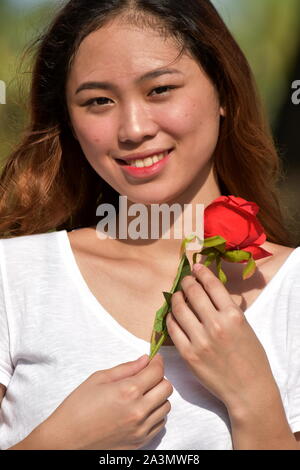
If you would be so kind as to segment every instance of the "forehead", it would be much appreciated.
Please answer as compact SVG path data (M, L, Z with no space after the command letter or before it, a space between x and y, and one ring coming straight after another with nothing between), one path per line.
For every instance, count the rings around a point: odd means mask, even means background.
M176 61L176 69L181 67L185 71L193 60L187 52L178 57L181 47L174 37L165 35L149 28L140 28L122 24L115 21L91 33L82 41L74 58L70 72L70 79L77 82L87 78L91 78L95 74L100 74L104 78L128 78L132 79L145 73L152 69L159 68Z

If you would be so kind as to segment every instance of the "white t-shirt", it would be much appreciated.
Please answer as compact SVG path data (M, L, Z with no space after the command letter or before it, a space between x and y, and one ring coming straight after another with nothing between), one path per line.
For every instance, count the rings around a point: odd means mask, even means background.
M56 232L18 237L0 240L0 382L8 388L0 409L0 449L6 449L21 441L53 412L69 394L95 371L106 369L150 353L150 344L132 334L119 324L99 303L88 287L77 265L66 230ZM291 253L280 269L245 313L246 317L266 351L274 377L277 382L290 426L293 432L300 431L300 247ZM232 449L229 417L225 406L208 391L192 373L174 346L163 346L159 352L165 357L165 377L173 384L174 392L170 397L171 409L164 429L142 449L192 450Z

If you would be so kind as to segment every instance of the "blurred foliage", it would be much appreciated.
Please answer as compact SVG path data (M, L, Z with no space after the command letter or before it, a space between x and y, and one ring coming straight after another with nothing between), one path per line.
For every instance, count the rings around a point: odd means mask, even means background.
M275 125L279 109L291 87L290 80L294 62L300 47L300 0L215 0L214 3L219 10L225 22L232 32L245 54L254 72L271 123Z
M297 48L300 44L299 38L300 22L300 0L214 0L213 2L219 11L243 50L251 65L257 80L271 123L275 123L278 110L290 86L289 79ZM0 79L6 83L7 89L6 105L0 105L0 160L8 154L19 137L20 132L24 125L27 117L26 100L28 85L30 77L30 64L27 58L23 63L23 53L26 46L44 29L57 8L55 0L43 1L39 4L37 0L34 7L25 8L26 2L14 0L1 0L0 7Z
M19 139L20 133L26 124L27 112L27 103L28 89L30 82L32 60L28 54L25 54L27 48L40 34L45 28L56 7L54 1L44 2L39 6L32 8L22 8L22 1L19 6L9 0L0 0L0 80L4 81L6 85L6 105L0 105L0 162L6 157Z

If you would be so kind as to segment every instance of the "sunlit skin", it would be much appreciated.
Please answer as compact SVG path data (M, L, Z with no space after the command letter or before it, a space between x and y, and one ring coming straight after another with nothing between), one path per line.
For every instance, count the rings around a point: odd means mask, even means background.
M67 84L67 102L74 133L92 167L104 179L122 195L127 195L129 203L134 202L147 204L168 202L208 204L221 194L212 171L213 155L219 135L220 117L225 112L220 105L217 91L209 79L195 60L186 54L176 59L180 50L178 44L171 38L165 39L151 30L142 30L121 25L116 21L92 33L82 42L73 63ZM114 159L131 153L141 152L158 148L175 148L171 160L159 175L141 180L125 175ZM77 91L83 83L105 81L112 83L115 88L111 90L96 89ZM172 68L180 72L136 82L143 74L164 68ZM174 240L174 247L169 239L168 250L178 251L178 240ZM165 240L158 240L154 242L156 249L161 242L166 250ZM175 87L170 89L160 87Z

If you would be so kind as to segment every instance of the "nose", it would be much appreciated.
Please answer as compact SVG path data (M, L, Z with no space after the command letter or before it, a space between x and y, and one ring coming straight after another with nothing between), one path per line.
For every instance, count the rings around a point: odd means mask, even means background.
M131 142L138 143L143 140L147 137L154 137L157 133L158 129L158 125L154 121L150 114L150 111L143 104L133 103L128 104L123 108L120 116L119 137L119 141L123 143Z

